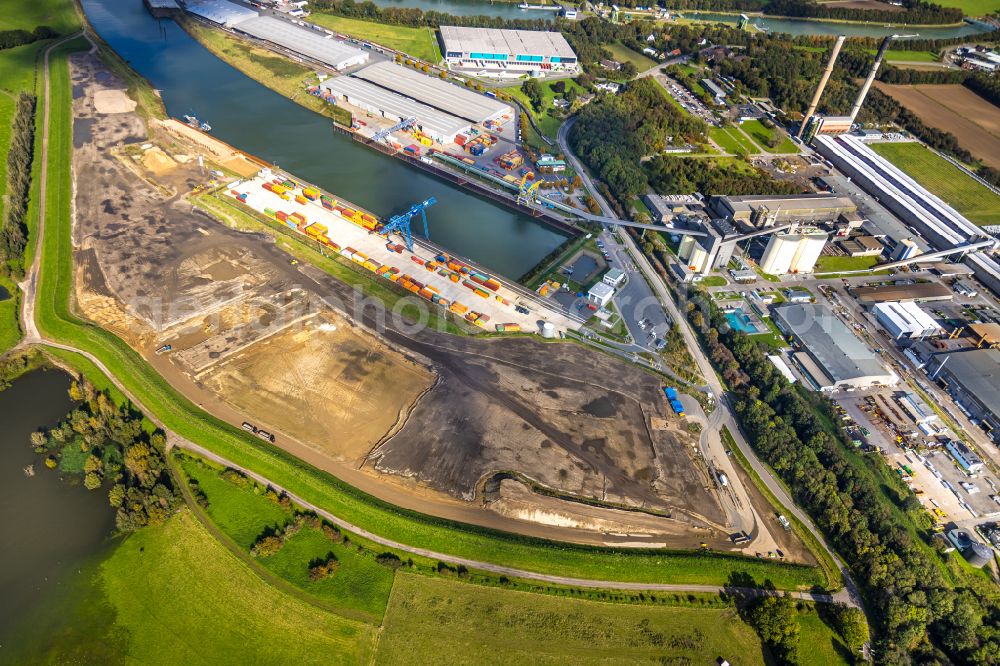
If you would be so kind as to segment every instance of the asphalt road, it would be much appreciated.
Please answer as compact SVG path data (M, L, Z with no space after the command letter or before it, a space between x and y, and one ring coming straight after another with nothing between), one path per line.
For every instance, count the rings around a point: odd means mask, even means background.
M504 575L576 587L628 590L647 590L685 592L732 593L754 596L774 594L765 590L745 588L725 588L720 586L641 583L554 576L497 564L457 557L402 543L380 536L343 520L327 511L306 501L252 470L239 466L199 445L185 439L165 426L150 409L134 396L122 382L95 356L86 350L46 339L38 330L34 318L37 295L37 280L44 238L48 151L49 145L50 95L49 55L53 48L64 42L77 37L79 32L53 44L44 52L44 119L40 152L37 157L41 160L39 183L39 220L35 258L21 287L24 295L21 313L26 336L19 346L40 344L77 353L88 359L140 410L158 427L165 432L170 446L177 446L206 457L220 464L240 470L258 482L287 492L290 498L341 527L387 547L453 564ZM834 596L804 592L795 592L797 598L826 602L834 600L851 602L840 593ZM92 52L97 48L91 40Z
M835 596L841 601L863 609L860 594L847 568L806 513L799 508L770 469L760 461L741 433L724 390L709 360L702 350L690 326L682 315L666 285L628 234L623 232L622 239L625 251L637 267L669 316L677 323L694 360L707 383L706 392L717 400L717 406L708 419L705 430L711 430L716 434L702 437L702 446L707 448L706 456L737 485L739 478L735 475L731 456L726 455L720 432L723 425L727 427L741 452L768 489L785 509L801 521L824 548L840 570L846 587ZM568 142L568 132L572 124L572 119L559 127L558 142L561 150L598 202L605 215L615 217L613 209L601 195L583 165L572 152ZM744 506L750 507L749 500L744 500ZM743 499L747 495L743 489Z

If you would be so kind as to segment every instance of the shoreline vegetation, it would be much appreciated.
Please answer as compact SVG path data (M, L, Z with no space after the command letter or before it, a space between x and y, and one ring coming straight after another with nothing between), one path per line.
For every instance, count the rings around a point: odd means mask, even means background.
M87 47L80 39L52 52L52 114L48 155L49 187L46 193L46 229L36 317L40 330L50 338L92 352L166 428L209 449L234 463L256 471L276 484L348 521L405 543L417 544L451 554L540 572L597 579L625 578L637 582L725 583L733 572L744 572L762 580L771 579L780 588L793 589L823 584L823 575L819 568L767 562L741 556L680 551L630 551L596 548L526 538L426 516L382 502L276 448L200 410L156 373L138 354L110 332L81 320L68 309L72 290L71 191L69 165L72 148L68 52Z
M715 14L738 17L742 14L746 14L749 18L776 19L798 21L808 21L815 22L881 26L892 27L927 28L938 28L961 27L969 23L969 19L951 23L933 23L929 24L913 23L899 23L881 20L859 20L782 15L766 13L761 11L744 11L705 9L683 9L679 10L666 10L696 23L710 23L717 22L710 19L703 19L696 16L685 16L685 13ZM834 39L833 34L829 38Z

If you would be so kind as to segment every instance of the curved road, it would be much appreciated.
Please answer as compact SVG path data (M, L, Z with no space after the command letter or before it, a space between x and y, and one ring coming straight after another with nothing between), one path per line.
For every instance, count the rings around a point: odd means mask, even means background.
M38 330L34 318L37 295L37 283L44 237L50 110L50 83L49 58L51 50L64 42L77 37L79 32L52 44L44 52L44 94L45 110L40 154L41 164L39 183L39 217L34 260L21 287L23 293L22 322L26 336L20 345L40 344L80 354L92 362L138 408L166 433L169 447L176 446L198 454L221 464L241 471L258 482L286 492L293 501L313 511L340 527L386 547L452 564L508 576L574 587L626 590L645 590L679 592L728 593L753 596L774 594L768 591L752 588L729 588L711 585L665 584L602 580L550 575L488 562L458 557L393 541L352 524L301 498L253 471L234 464L230 461L172 432L116 378L98 358L86 350L46 339ZM842 601L841 592L834 596L807 592L793 592L796 598L821 602ZM97 46L91 41L93 53Z
M721 427L727 427L741 452L768 489L785 509L796 517L814 536L839 568L846 587L834 597L863 610L862 599L849 570L805 512L800 509L768 466L761 462L743 436L734 417L727 395L711 363L702 350L686 318L681 312L659 274L653 269L644 253L640 251L629 234L622 234L626 247L634 262L645 276L647 283L655 289L658 299L679 327L701 373L706 380L708 389L719 400L716 409L709 417L706 429L710 448L717 453L716 462L731 464L731 457L724 454L725 447L721 440ZM615 216L614 211L595 186L587 170L571 150L566 137L574 119L570 119L560 127L557 137L560 149L595 198L606 215Z

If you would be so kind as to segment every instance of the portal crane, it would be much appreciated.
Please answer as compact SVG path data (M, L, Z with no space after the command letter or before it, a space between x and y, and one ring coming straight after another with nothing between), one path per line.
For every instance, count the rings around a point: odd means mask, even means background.
M387 238L391 232L395 232L403 239L408 250L413 252L413 239L411 229L411 220L419 214L423 217L424 237L429 239L429 231L426 213L426 208L436 203L436 198L432 196L427 199L419 203L412 205L409 210L404 213L394 216L384 225L383 232Z
M409 117L402 120L394 126L380 130L373 135L373 141L378 142L386 139L394 132L407 129L416 123L416 117Z
M517 201L520 204L526 205L538 201L538 196L537 192L541 182L539 179L529 186L526 186L527 180L527 173L522 178L521 182L519 186L519 191Z

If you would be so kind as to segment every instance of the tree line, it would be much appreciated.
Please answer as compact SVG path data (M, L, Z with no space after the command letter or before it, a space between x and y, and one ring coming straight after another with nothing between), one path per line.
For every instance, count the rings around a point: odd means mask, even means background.
M313 0L310 4L311 9L340 16L388 24L415 27L431 27L436 28L442 25L539 30L550 30L553 26L552 22L546 19L505 19L493 16L458 16L436 11L424 11L418 8L382 7L370 1L360 2L353 0Z
M699 119L684 115L675 107L667 103L660 85L649 77L633 81L623 94L615 95L603 95L581 109L570 133L570 141L575 151L599 176L618 200L627 201L648 189L648 179L639 161L644 157L661 151L669 145L683 145L688 142L704 143L705 123Z
M780 195L801 193L801 187L790 181L776 180L763 170L748 164L742 169L733 168L731 163L710 158L695 159L666 155L657 155L645 163L645 170L650 184L656 192L663 194L692 194L698 192L708 195Z
M118 407L107 391L98 391L87 381L74 381L69 388L70 399L80 403L55 427L33 433L31 439L36 453L44 455L45 467L83 476L83 485L91 491L106 487L109 502L116 510L116 526L119 532L132 532L144 526L163 524L176 507L179 498L167 468L165 456L165 437L162 431L147 432L143 427L143 415L127 403Z
M25 30L20 29L0 31L0 50L17 47L39 41L56 37L60 34L48 26L42 25L29 32Z
M732 329L706 292L696 291L688 306L688 318L730 388L741 425L755 451L783 478L797 501L810 515L851 568L861 585L870 619L880 631L873 647L877 662L897 664L926 663L993 664L1000 648L1000 603L989 579L966 573L948 580L933 558L944 557L941 543L934 554L916 540L929 533L927 517L910 491L897 482L882 480L872 466L882 464L877 460L867 461L848 454L850 444L833 423L837 423L829 399L788 383L768 360L764 349L745 334ZM918 526L915 534L906 523Z
M26 219L29 201L32 165L34 149L36 98L34 94L22 91L17 98L15 111L12 122L11 140L7 158L7 205L0 237L0 260L4 265L8 274L20 278L23 274L23 255L27 242L27 232Z

